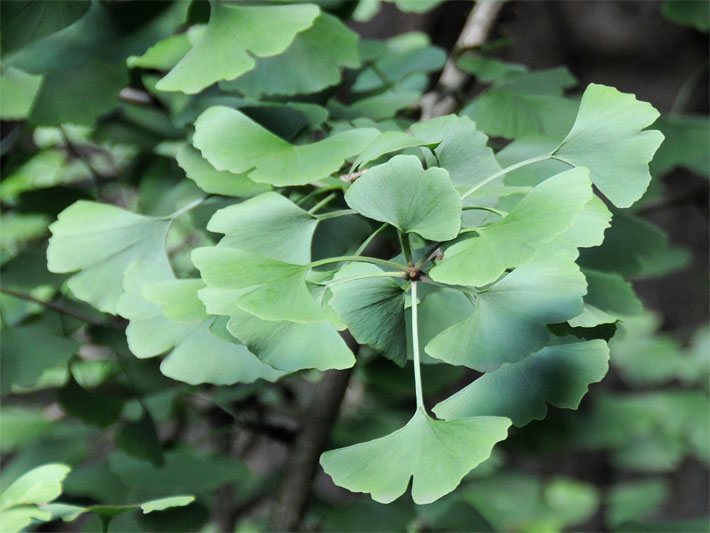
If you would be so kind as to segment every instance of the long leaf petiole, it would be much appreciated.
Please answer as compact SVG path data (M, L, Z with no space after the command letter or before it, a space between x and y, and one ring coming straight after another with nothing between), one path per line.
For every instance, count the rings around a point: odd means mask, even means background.
M466 198L476 191L499 177L503 176L515 170L534 163L547 160L552 158L552 154L548 153L525 160L519 162L509 166L487 177L472 187L462 194L462 199Z
M409 267L392 261L382 259L363 256L338 256L336 257L326 258L312 262L307 266L310 268L336 263L353 262L362 262L369 263L381 266L385 266L406 272L409 272Z
M425 411L423 396L420 361L419 339L418 330L418 314L417 281L411 282L411 305L413 360L417 408Z

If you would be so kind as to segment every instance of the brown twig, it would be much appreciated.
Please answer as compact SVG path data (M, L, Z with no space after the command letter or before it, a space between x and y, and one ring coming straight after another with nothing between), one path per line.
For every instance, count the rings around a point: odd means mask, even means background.
M487 39L492 29L503 4L502 0L478 0L468 16L460 35L436 85L433 90L424 95L420 103L422 120L451 113L457 107L457 100L455 96L462 88L468 76L457 68L456 61L461 51L468 50L482 45Z
M28 294L4 287L0 287L0 292L16 298L37 304L54 311L74 318L94 326L107 325L103 321L99 321L91 317L86 316L76 312L59 304L54 302L41 300Z

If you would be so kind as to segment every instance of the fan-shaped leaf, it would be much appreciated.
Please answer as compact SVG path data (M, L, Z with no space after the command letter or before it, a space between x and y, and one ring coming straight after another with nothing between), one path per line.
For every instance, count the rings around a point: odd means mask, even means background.
M445 258L432 268L430 275L434 280L444 283L471 286L483 286L496 280L506 269L514 267L530 259L535 254L535 247L544 244L572 227L575 218L592 198L593 194L588 171L584 169L573 169L554 176L536 187L502 220L477 231L478 236L455 244L445 251Z
M349 206L368 218L389 223L406 233L416 233L427 239L441 241L453 239L460 229L461 203L460 197L452 185L448 174L445 170L438 168L423 169L419 160L414 156L400 155L390 159L387 163L371 168L360 177L346 192L345 199Z
M214 214L207 227L208 230L225 234L224 238L220 241L220 245L255 253L280 261L306 265L311 259L311 243L317 223L317 219L278 193L268 192L238 204L221 209Z
M205 111L196 121L193 143L216 169L237 174L246 173L249 178L256 182L280 186L291 185L301 185L322 179L339 169L346 159L359 153L378 136L377 130L365 128L345 131L311 144L295 146L268 131L239 111L221 106L215 106Z
M63 481L70 472L70 468L62 464L55 463L40 466L26 473L16 480L0 494L0 509L5 511L15 506L24 505L39 505L48 503L61 495Z
M368 275L384 272L374 265L350 264L341 269L333 278L334 286L330 289L333 295L329 303L345 323L354 337L359 343L369 345L401 366L407 362L407 338L405 316L405 294L402 287L389 278L380 278L374 277L366 279Z
M69 279L68 285L76 297L91 304L101 311L116 313L118 301L123 291L122 286L124 272L132 261L139 261L145 264L154 264L169 269L164 249L164 243L170 220L154 219L135 214L110 205L80 200L60 213L57 221L50 226L52 234L47 252L48 267L51 272L63 273L81 271Z
M576 120L568 135L552 153L553 157L573 165L589 167L594 184L618 207L628 207L641 197L651 180L648 165L664 138L658 130L641 131L659 118L659 113L649 103L638 101L633 95L622 93L611 87L591 83L583 94Z
M333 479L335 483L352 491L370 493L373 499L381 503L390 503L404 493L412 477L412 496L416 504L431 503L454 490L469 471L488 458L494 445L506 438L510 420L499 417L480 417L451 421L434 420L418 409L414 416L404 427L385 437L324 453L320 460L322 467Z
M519 428L533 420L543 419L547 412L546 403L562 408L576 409L591 383L601 381L608 369L609 349L602 339L547 347L516 363L504 364L499 368L482 376L469 385L435 406L433 410L438 417L448 420L487 415L509 417Z
M256 63L253 56L262 57L273 56L286 50L298 33L310 27L320 12L318 7L310 4L251 6L232 5L214 2L211 5L210 20L201 37L195 45L166 76L158 82L157 89L164 91L181 91L188 94L193 94L218 81L233 79L255 67Z
M566 254L547 254L519 267L490 288L475 295L471 316L438 334L425 348L429 355L453 364L464 365L477 370L488 372L507 362L516 362L545 345L549 335L545 324L559 323L577 315L582 311L582 297L586 291L586 281L571 257Z

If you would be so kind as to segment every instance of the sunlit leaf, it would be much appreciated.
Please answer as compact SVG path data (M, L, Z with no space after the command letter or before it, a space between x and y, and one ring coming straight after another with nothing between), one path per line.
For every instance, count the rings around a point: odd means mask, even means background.
M320 461L325 472L332 477L335 483L352 491L370 493L375 501L382 503L392 502L404 493L412 479L412 496L415 503L424 504L433 502L455 489L467 473L488 458L495 444L506 438L510 420L500 417L480 417L451 421L434 420L418 409L413 418L402 428L387 436L371 441L327 452L322 455Z

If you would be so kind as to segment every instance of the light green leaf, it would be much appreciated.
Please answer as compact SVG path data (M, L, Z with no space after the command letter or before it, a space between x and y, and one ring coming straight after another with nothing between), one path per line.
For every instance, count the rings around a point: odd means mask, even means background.
M311 242L318 222L316 217L311 215L280 194L268 192L238 204L224 208L216 212L208 223L207 230L225 234L224 238L220 241L220 245L259 254L272 259L297 264L305 264L311 261Z
M485 178L501 170L492 150L487 146L488 138L476 128L476 124L467 117L457 117L453 115L449 115L414 124L411 128L414 135L429 144L437 141L438 145L434 150L435 157L428 157L429 166L438 166L448 171L454 186L468 189Z
M412 496L415 503L420 504L430 503L453 491L467 473L489 457L494 445L506 438L510 420L499 417L480 417L451 421L434 420L418 409L413 418L402 428L389 435L364 443L326 452L321 455L320 463L327 474L331 476L336 484L354 492L368 492L376 502L390 503L404 493L412 477Z
M259 59L255 68L231 82L222 83L221 87L226 90L236 90L247 96L255 96L265 94L289 95L315 93L338 83L341 79L340 68L357 68L360 64L357 44L358 35L333 16L321 12L311 27L299 34L287 49L278 56Z
M385 131L378 136L357 158L353 164L353 168L357 169L364 164L377 159L386 154L402 150L408 148L420 146L423 142L403 132L397 131Z
M483 286L494 281L509 268L514 267L530 259L535 253L535 248L551 240L572 227L576 217L593 196L588 170L580 168L567 171L550 178L536 187L518 203L512 211L500 221L478 230L478 236L461 241L446 249L444 259L437 263L430 272L431 278L442 283L471 286Z
M195 123L194 145L216 169L237 174L246 173L252 181L280 186L291 185L302 185L325 178L340 168L346 159L359 153L373 141L379 133L373 129L355 129L339 133L312 144L295 146L275 135L258 124L239 111L221 106L214 106L202 113Z
M187 506L195 500L195 496L171 496L173 497L162 498L142 503L140 507L144 514L147 514L156 511L161 511L166 509Z
M227 326L228 331L241 341L262 361L271 367L290 372L311 368L321 370L351 368L355 362L353 354L332 324L327 321L306 324L284 321L268 321L238 310L234 310Z
M638 101L633 95L622 93L611 87L591 83L583 94L576 120L568 135L552 153L553 157L577 167L584 166L590 169L592 181L610 201L619 207L628 207L642 196L651 180L648 164L665 137L657 130L641 131L660 116L650 103Z
M135 68L155 69L162 70L168 70L172 68L189 52L191 45L187 32L169 37L151 46L142 56L131 56L127 58L128 67Z
M498 136L511 139L517 139L528 135L541 134L561 138L569 129L573 123L576 106L574 101L562 97L562 89L575 85L575 80L565 67L543 71L519 73L511 72L506 76L497 80L494 85L484 92L460 112L464 115L471 117L477 124L480 130L491 136Z
M209 22L202 36L196 44L165 77L160 80L156 87L162 91L180 91L192 95L218 81L233 79L254 68L256 64L254 57L269 57L280 53L287 49L298 33L310 27L320 12L318 7L312 4L252 6L232 5L212 2Z
M603 243L606 230L611 226L612 214L601 199L594 194L591 199L586 203L576 217L571 227L548 242L543 248L551 250L561 248L576 253L577 248L587 248L599 246Z
M19 506L2 512L2 524L4 532L11 533L20 532L24 530L34 522L46 522L52 519L51 513L35 506Z
M265 320L287 320L302 323L312 323L328 319L329 315L316 300L310 291L305 277L309 267L274 260L241 250L223 247L204 247L192 251L192 260L209 288L239 290L233 301L232 307L235 311L240 309Z
M545 345L549 335L546 325L562 322L579 314L582 309L582 297L586 291L586 281L571 257L565 254L547 254L519 267L490 288L473 295L472 313L466 319L443 331L426 346L426 351L429 355L453 364L464 365L480 371L489 372L506 363L516 362Z
M52 234L47 252L48 268L51 272L62 273L81 271L68 280L68 285L76 297L91 304L101 311L116 313L118 301L122 293L123 274L130 263L140 261L147 264L168 265L164 248L165 240L170 221L163 219L154 219L135 214L110 205L86 201L78 201L60 213L57 221L50 226Z
M198 279L172 279L143 285L141 292L142 296L149 302L159 305L166 317L175 322L200 322L208 318L203 305L196 293L205 286L202 280Z
M0 93L2 97L0 100L0 119L5 120L18 120L26 118L29 113L36 94L37 94L42 80L41 76L32 75L15 68L10 67L3 69L0 73Z
M399 365L404 366L407 360L407 334L405 318L405 294L402 287L389 278L375 277L360 279L370 275L384 272L374 265L352 263L342 268L333 278L334 285L330 289L333 295L329 303L345 323L355 339L362 344L367 344ZM349 279L354 281L342 282Z
M54 463L40 466L26 473L16 480L0 494L0 508L3 512L15 506L22 505L39 505L48 503L61 495L62 491L62 482L70 472L70 468L62 464Z
M436 405L433 410L438 417L449 420L477 416L503 416L511 419L516 426L521 427L533 420L542 420L547 414L546 403L560 408L577 409L590 384L600 381L608 371L609 350L602 339L547 347L516 363L505 364L496 370L485 374L450 397Z
M460 197L452 185L448 174L445 170L438 168L423 169L417 156L397 155L384 164L371 168L360 177L346 192L345 199L348 205L368 218L392 224L404 233L415 233L426 239L441 241L453 239L460 229L461 203Z
M2 370L0 377L0 393L4 395L10 392L13 386L24 387L30 387L34 385L45 370L62 366L74 355L81 344L74 339L55 335L41 324L37 324L18 328L3 327L1 334L2 338L0 345L0 363Z
M270 189L269 185L254 182L247 177L246 173L236 174L226 171L218 171L203 158L199 151L189 145L185 145L177 152L176 159L178 164L185 172L187 177L192 180L204 191L213 194L240 197L250 196L264 192Z
M594 327L601 324L612 323L627 316L636 315L642 312L643 305L634 292L633 286L617 274L607 273L586 269L582 271L587 279L588 289L584 301L584 308L582 314L568 321L572 327Z

